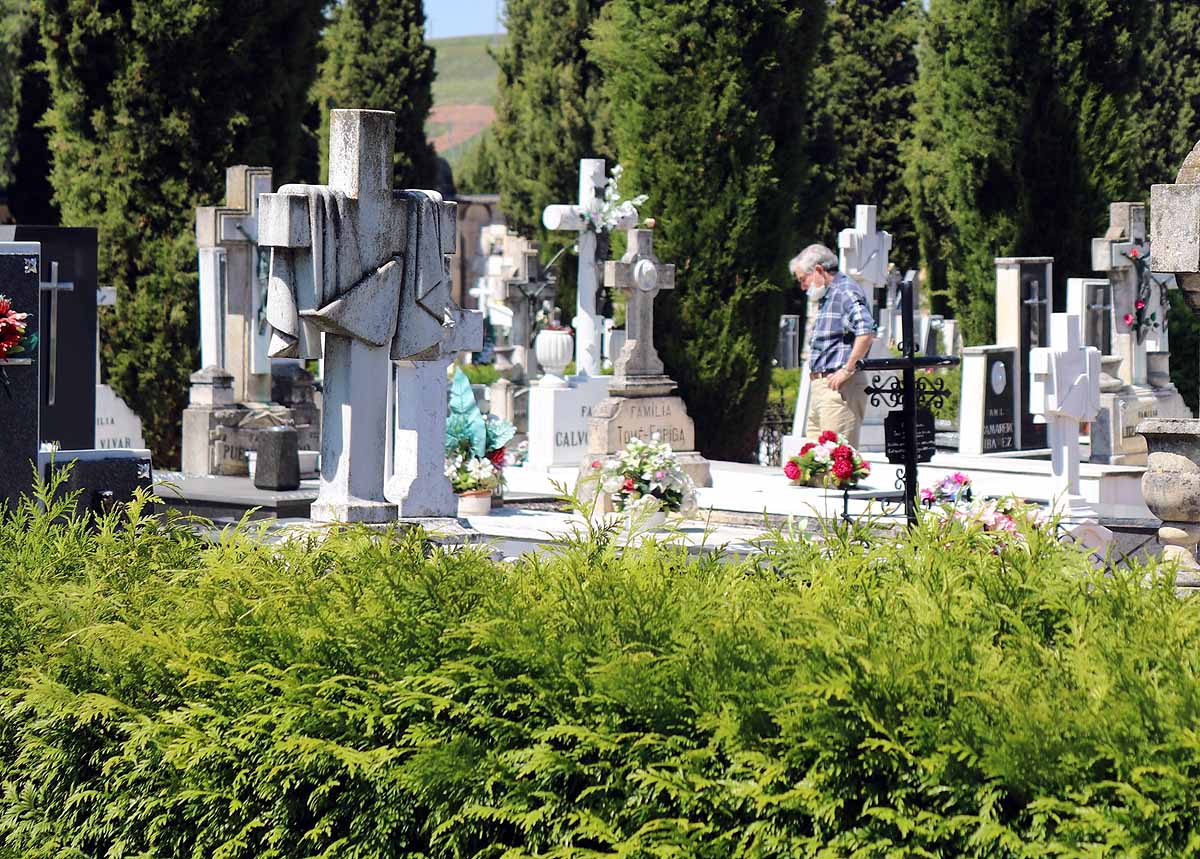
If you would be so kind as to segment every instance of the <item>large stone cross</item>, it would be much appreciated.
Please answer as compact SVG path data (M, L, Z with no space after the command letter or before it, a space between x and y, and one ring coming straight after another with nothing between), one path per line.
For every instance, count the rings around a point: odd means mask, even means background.
M463 318L450 299L450 277L445 257L454 247L454 207L430 192L393 192L394 112L337 109L331 113L329 186L292 184L260 198L260 244L272 248L267 314L273 357L325 358L321 488L311 514L316 521L385 522L397 517L397 506L384 495L388 464L389 393L393 361L442 363L447 349L461 348L458 339L472 339L478 325L459 325ZM445 395L427 391L424 396L441 401Z
M260 263L258 241L258 198L272 189L272 168L236 165L226 169L226 205L222 207L198 207L196 211L196 234L199 260L201 329L201 367L218 366L234 376L234 395L237 402L270 400L269 329L265 321L267 272Z
M876 224L876 205L857 205L855 211L855 226L841 231L838 236L839 267L842 272L854 278L865 290L874 310L877 303L875 291L883 289L887 283L889 254L892 244L892 236L885 231L878 230Z
M632 228L628 230L628 249L620 261L607 261L605 268L605 285L610 288L619 288L627 295L626 340L614 363L614 380L611 391L618 394L623 390L634 387L643 392L648 386L666 386L663 394L675 386L664 374L664 366L654 346L654 301L660 290L674 289L675 265L661 263L653 252L653 230Z
M577 372L591 376L599 375L603 322L597 310L597 262L596 258L597 236L591 218L600 212L605 186L605 163L603 159L581 159L580 164L579 203L572 205L550 205L543 211L543 224L550 230L576 231L578 235L577 313L573 323L575 331L575 359ZM636 221L635 216L625 216L618 222L617 228L630 228Z
M1146 331L1140 340L1132 326L1125 322L1126 317L1136 317L1140 278L1132 256L1136 254L1146 258L1151 255L1151 247L1147 239L1144 204L1133 202L1117 202L1110 205L1110 224L1104 236L1092 239L1092 266L1095 271L1104 273L1111 282L1111 339L1113 352L1123 359L1118 373L1125 384L1146 385L1148 380L1147 351L1169 351L1165 321L1168 306L1162 299L1166 291L1153 285L1143 315L1155 314L1157 328Z

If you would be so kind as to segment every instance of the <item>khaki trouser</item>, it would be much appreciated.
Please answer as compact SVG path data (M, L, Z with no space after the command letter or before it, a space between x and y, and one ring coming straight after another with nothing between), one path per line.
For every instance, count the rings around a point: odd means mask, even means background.
M837 391L830 389L827 378L812 379L806 436L815 441L823 430L833 430L846 439L851 446L858 448L860 431L867 405L866 382L865 373L858 372Z

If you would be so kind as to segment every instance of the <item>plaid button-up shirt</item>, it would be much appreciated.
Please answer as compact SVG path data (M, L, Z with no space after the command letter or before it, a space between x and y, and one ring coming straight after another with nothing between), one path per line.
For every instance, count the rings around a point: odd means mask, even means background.
M838 272L834 277L824 297L819 302L817 316L811 333L810 364L812 372L833 372L844 367L850 355L854 340L858 336L875 332L875 322L871 314L866 296L861 286L844 273Z

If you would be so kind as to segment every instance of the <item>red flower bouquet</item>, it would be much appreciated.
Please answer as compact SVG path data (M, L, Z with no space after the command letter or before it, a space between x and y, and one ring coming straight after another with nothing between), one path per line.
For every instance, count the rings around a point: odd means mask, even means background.
M784 474L793 485L822 485L842 489L854 486L870 473L870 466L853 447L835 432L827 430L820 434L817 442L806 442L797 455L790 457L783 466Z
M32 350L36 344L36 336L26 336L26 321L29 313L18 312L14 310L9 299L5 295L0 295L0 360Z

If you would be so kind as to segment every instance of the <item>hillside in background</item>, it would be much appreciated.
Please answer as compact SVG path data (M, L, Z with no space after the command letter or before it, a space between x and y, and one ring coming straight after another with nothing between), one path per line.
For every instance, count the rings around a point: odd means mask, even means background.
M496 95L498 69L488 49L500 45L507 37L502 34L494 36L475 36L430 40L436 51L436 77L433 87L434 104L426 128L438 153L448 159L453 167L457 167L462 155L477 144L479 136L495 119L494 101Z

